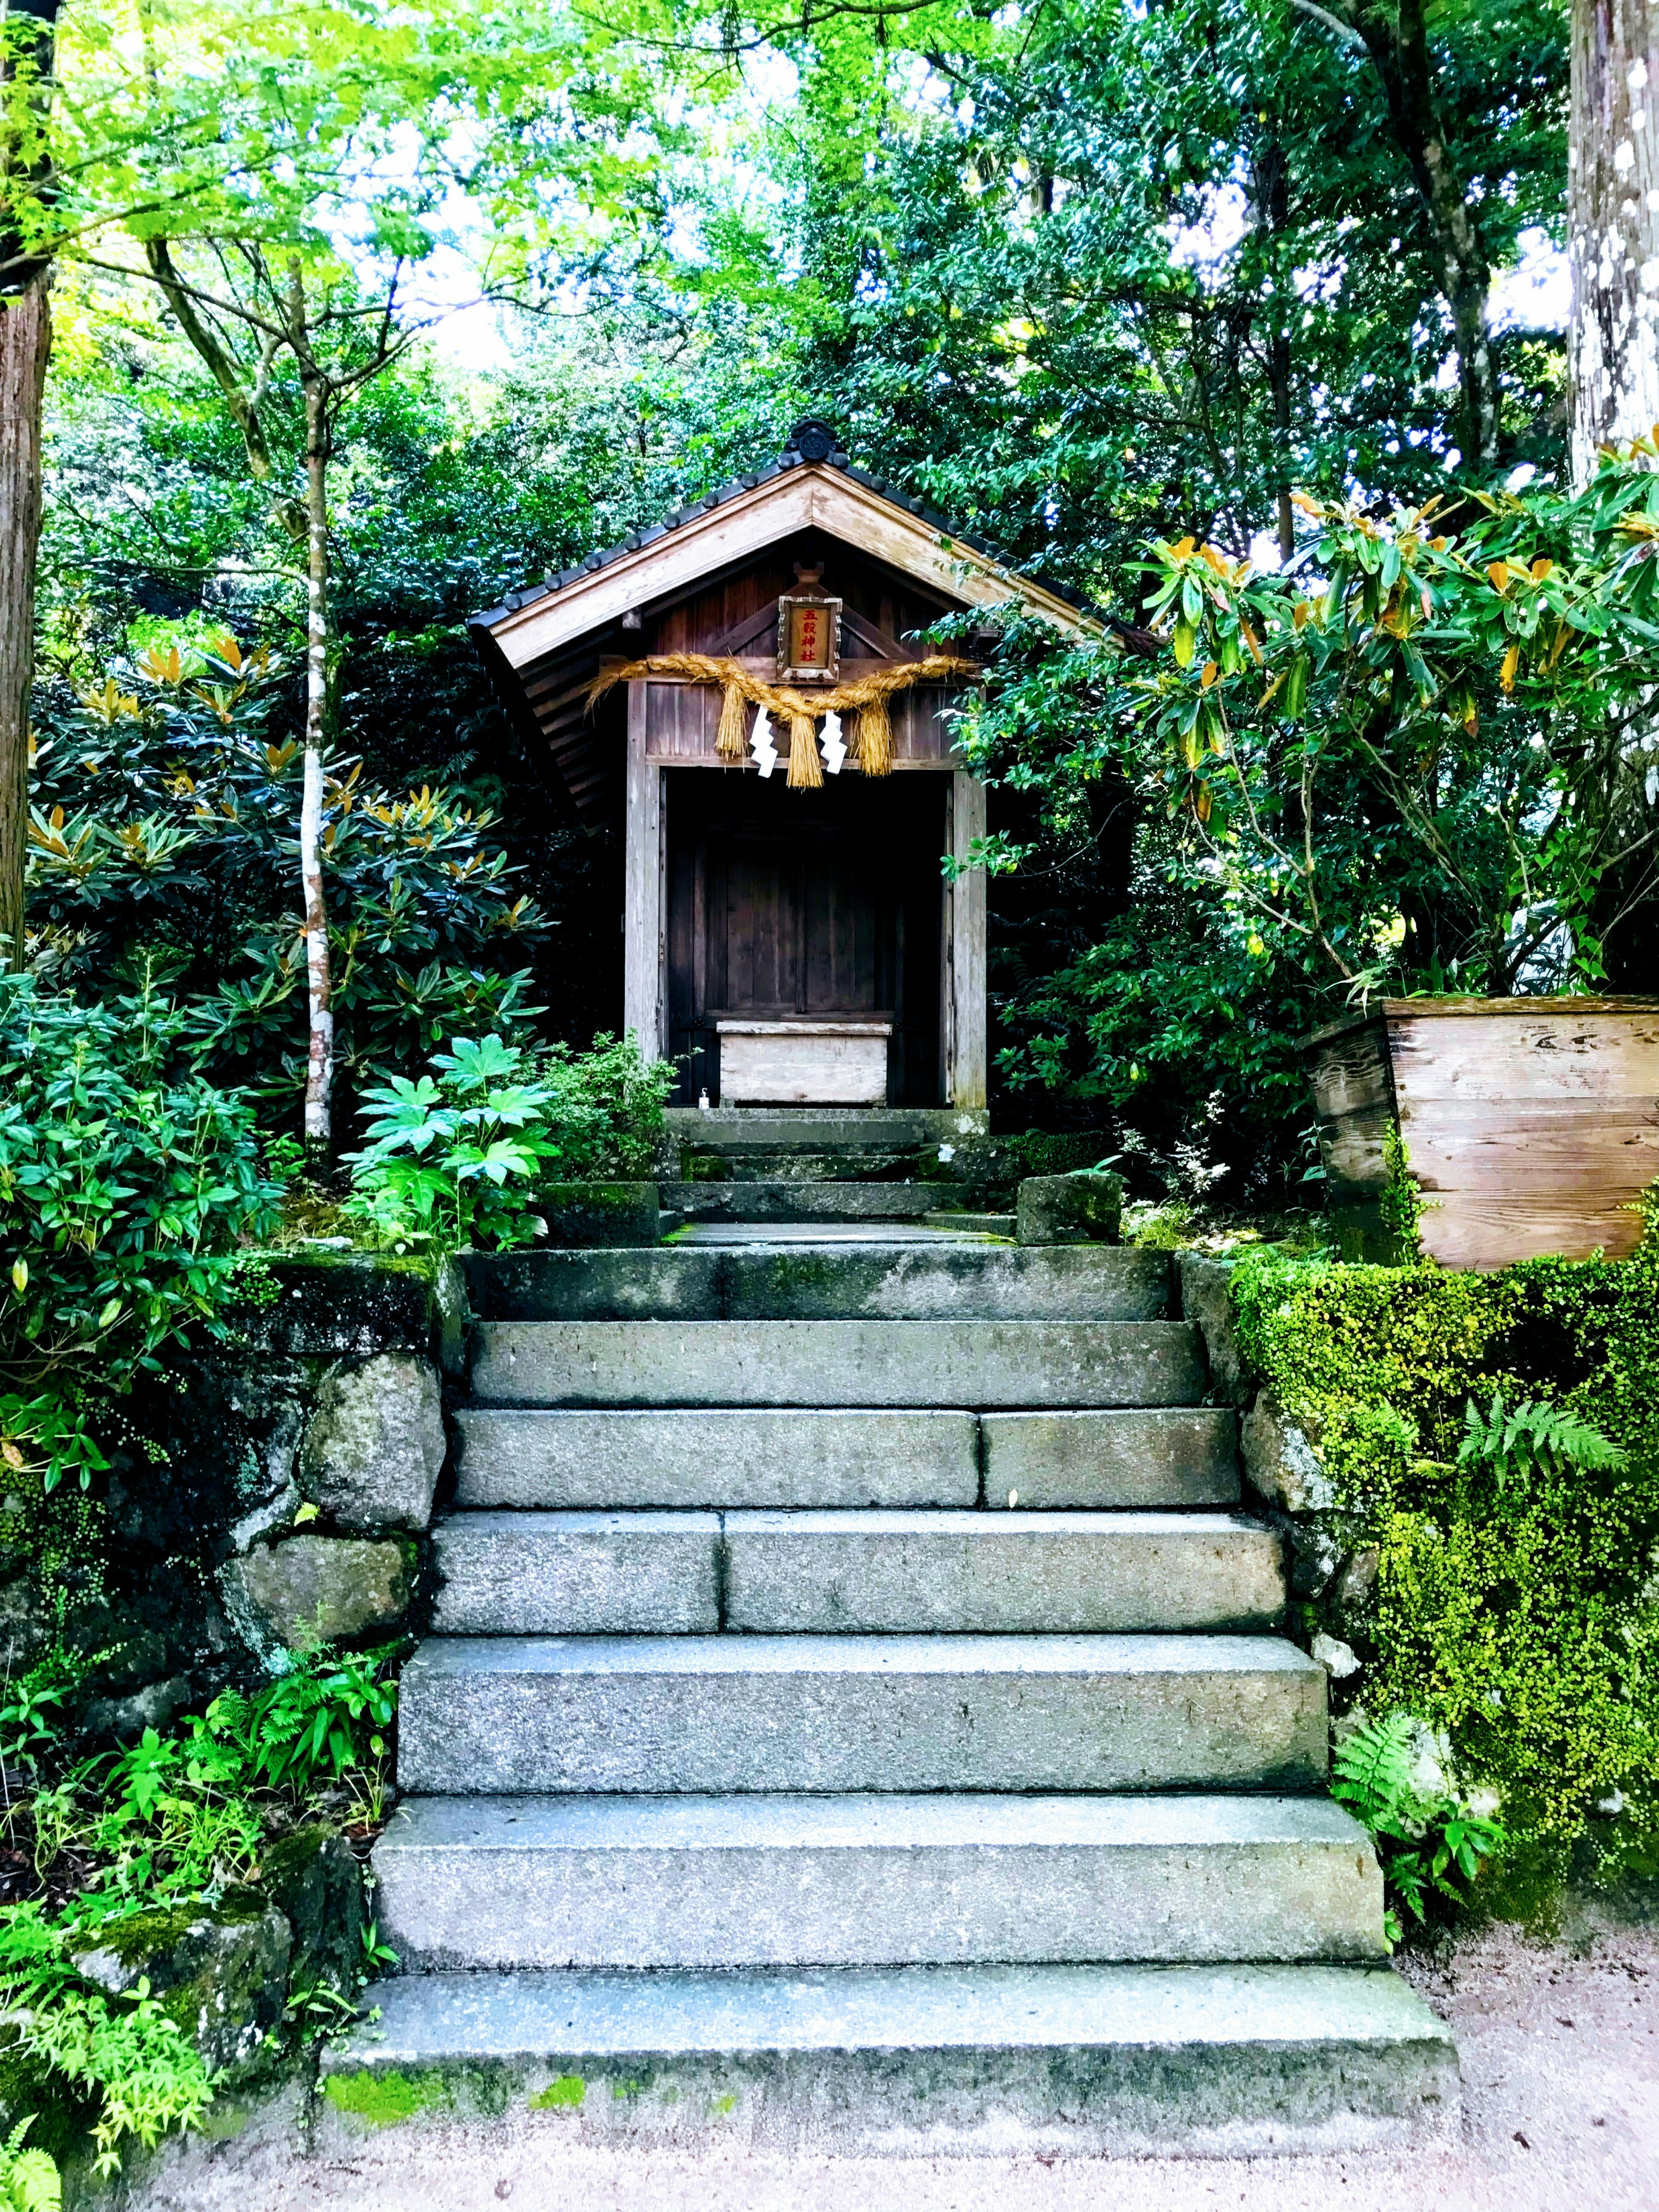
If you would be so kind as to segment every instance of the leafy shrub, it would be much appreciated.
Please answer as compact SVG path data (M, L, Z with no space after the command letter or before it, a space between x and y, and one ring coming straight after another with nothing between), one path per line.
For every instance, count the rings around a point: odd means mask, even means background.
M1417 1740L1421 1729L1410 1715L1396 1711L1376 1721L1364 1723L1336 1747L1333 1759L1332 1794L1349 1806L1378 1842L1390 1904L1385 1914L1385 1933L1392 1944L1404 1934L1398 1907L1419 1922L1425 1919L1431 1894L1437 1893L1456 1907L1469 1905L1482 1860L1501 1849L1506 1839L1501 1824L1440 1788L1425 1788L1418 1778Z
M1498 1791L1510 1837L1563 1871L1577 1842L1603 1859L1659 1831L1659 1615L1650 1579L1659 1523L1659 1244L1651 1205L1644 1241L1626 1261L1536 1260L1492 1274L1330 1264L1264 1249L1243 1257L1233 1274L1233 1304L1247 1357L1316 1448L1334 1492L1325 1525L1340 1552L1375 1562L1374 1588L1330 1620L1364 1662L1348 1686L1374 1712L1403 1709L1447 1738L1460 1784ZM1618 1834L1604 1808L1623 1805Z
M242 1084L272 1101L295 1102L303 1086L307 1044L305 962L295 847L303 761L299 744L269 736L284 675L264 650L246 656L228 635L204 651L154 650L76 690L58 686L43 704L33 795L28 914L38 963L108 996L138 972L186 1006L198 1064L217 1081ZM436 1041L458 1029L508 1030L528 1021L528 973L515 956L542 924L534 903L516 890L490 815L441 788L403 795L364 787L359 763L328 764L323 858L331 949L337 1070L348 1089L416 1066Z
M645 1175L653 1167L663 1122L663 1106L676 1079L670 1064L645 1062L633 1037L603 1037L585 1054L557 1044L532 1055L495 1036L458 1041L429 1063L434 1073L413 1080L398 1076L372 1091L364 1105L369 1143L348 1157L355 1193L345 1211L386 1243L427 1237L447 1249L474 1245L504 1249L528 1242L541 1227L534 1211L538 1191L549 1182Z
M175 1069L184 1018L145 994L87 1007L20 976L0 977L0 1453L14 1474L35 1474L48 1491L67 1473L86 1484L106 1462L95 1436L98 1401L125 1390L191 1322L215 1329L240 1236L265 1227L273 1190L261 1176L250 1109L241 1097Z
M26 1815L40 1877L66 1856L76 1863L81 1887L55 1917L37 1899L0 1910L0 2058L15 2057L95 2101L94 2136L101 2170L112 2170L128 2138L150 2147L171 2129L198 2125L212 2087L196 2047L140 1983L131 1993L112 1994L86 1978L74 1959L106 1940L106 1931L138 1912L191 1904L233 1885L256 1883L270 1838L295 1818L295 1807L341 1781L373 1784L384 1759L398 1696L390 1649L366 1655L322 1655L251 1694L227 1692L165 1739L152 1727L123 1752L83 1761L21 1805L9 1800L8 1826ZM294 2014L335 2020L351 2008L345 1996L319 1983L300 1995ZM391 1959L374 1935L364 1946L365 1974ZM0 2158L0 2209L4 2206L5 2166Z
M592 1050L579 1054L562 1043L549 1047L536 1058L536 1078L550 1092L550 1119L558 1147L557 1180L647 1179L653 1174L665 1123L664 1108L678 1081L672 1063L646 1061L632 1033L619 1039L605 1034L596 1038Z
M518 1080L526 1054L493 1035L477 1041L459 1040L430 1062L435 1073L413 1080L398 1076L370 1092L363 1108L370 1143L346 1158L353 1170L354 1195L346 1210L388 1240L425 1236L453 1249L483 1243L504 1250L532 1237L533 1176L559 1149L543 1134L553 1096L547 1085Z

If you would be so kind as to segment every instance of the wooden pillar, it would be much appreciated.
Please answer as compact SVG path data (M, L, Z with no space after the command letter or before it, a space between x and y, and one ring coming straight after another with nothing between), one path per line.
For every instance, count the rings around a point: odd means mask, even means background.
M987 983L987 878L982 867L961 877L947 890L945 899L942 1018L946 1103L962 1109L985 1109L988 1100ZM947 849L958 861L965 861L974 841L986 836L987 817L985 787L972 775L954 770L947 799Z
M634 1032L647 1059L662 1056L666 1052L665 975L665 825L662 770L647 757L647 683L635 679L628 684L625 862L624 873L624 1029Z

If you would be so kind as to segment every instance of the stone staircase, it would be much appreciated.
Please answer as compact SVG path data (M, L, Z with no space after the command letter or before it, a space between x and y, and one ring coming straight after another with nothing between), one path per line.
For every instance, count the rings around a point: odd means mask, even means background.
M397 1812L375 1850L380 1929L402 1971L374 1990L380 2014L327 2054L325 2106L368 2112L374 2095L471 2113L529 2100L588 2140L890 2152L1217 2152L1362 2147L1455 2121L1458 2068L1447 2032L1385 1964L1380 1876L1367 1838L1326 1795L1325 1674L1282 1635L1283 1563L1270 1532L1241 1515L1231 1413L1210 1407L1200 1332L1173 1316L1167 1255L1098 1247L1027 1249L867 1224L862 1243L698 1241L635 1251L539 1253L471 1261L472 1401L459 1415L453 1509L438 1527L432 1632L404 1674Z

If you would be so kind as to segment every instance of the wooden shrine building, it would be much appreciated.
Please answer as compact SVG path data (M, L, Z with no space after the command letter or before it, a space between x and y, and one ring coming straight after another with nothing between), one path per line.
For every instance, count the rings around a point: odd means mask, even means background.
M1014 599L1066 633L1097 632L1099 623L1066 597L1008 571L988 546L852 465L826 425L807 421L771 464L472 619L471 629L509 711L540 741L585 823L625 820L624 1024L648 1053L683 1059L682 1102L984 1108L987 1083L985 877L978 871L945 884L941 857L964 858L986 826L984 787L957 763L943 712L974 679L970 643L947 655L914 639L945 614Z

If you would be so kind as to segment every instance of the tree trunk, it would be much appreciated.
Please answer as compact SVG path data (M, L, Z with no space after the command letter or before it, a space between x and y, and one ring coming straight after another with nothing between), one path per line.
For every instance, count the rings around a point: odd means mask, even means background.
M1354 9L1354 25L1381 75L1394 137L1408 162L1425 210L1438 266L1440 288L1451 315L1462 398L1464 464L1479 475L1492 473L1500 459L1500 392L1496 351L1488 318L1492 275L1463 181L1457 174L1443 137L1435 94L1422 0L1371 0Z
M1572 0L1568 216L1571 304L1569 340L1572 464L1574 482L1583 484L1594 473L1598 447L1646 435L1659 421L1659 0Z
M307 551L307 642L304 776L300 838L307 968L309 1043L303 1132L308 1159L314 1172L325 1167L331 1150L333 1034L327 916L322 872L323 753L328 677L328 559L326 492L329 445L326 394L320 379L307 374L305 383Z
M28 820L28 763L37 550L41 514L41 419L44 385L52 335L47 273L41 271L20 292L0 298L0 962L21 968L24 945L24 882Z

